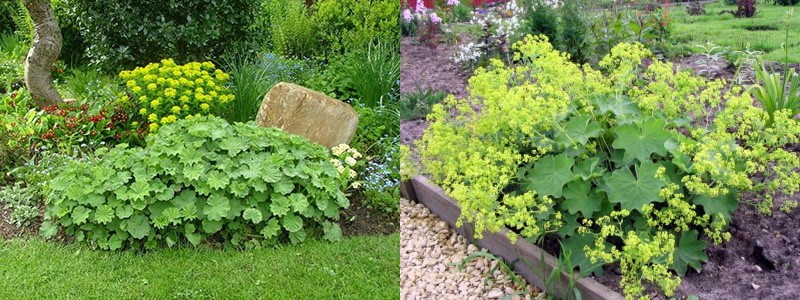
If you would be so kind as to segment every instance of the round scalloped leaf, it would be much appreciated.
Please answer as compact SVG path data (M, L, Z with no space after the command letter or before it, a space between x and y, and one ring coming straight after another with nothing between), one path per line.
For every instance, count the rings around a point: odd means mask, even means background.
M114 218L114 211L110 206L106 205L101 205L95 210L94 215L94 221L101 224L107 224L113 220Z
M253 208L248 208L246 209L245 209L242 215L242 217L246 220L248 220L255 224L259 224L262 220L262 216L261 212L257 209Z
M218 221L222 219L227 215L230 209L230 205L229 201L225 196L218 194L213 194L208 198L206 206L203 208L203 212L208 220L214 221Z
M285 229L290 232L296 232L302 229L303 225L303 221L301 217L292 213L289 213L282 218L282 224Z
M571 169L575 161L564 154L561 154L556 156L548 155L541 158L534 164L533 169L527 177L527 189L536 191L537 194L542 196L547 195L557 197L561 197L562 193L562 189L565 184L572 180L572 173Z
M85 207L80 205L75 207L74 208L72 212L72 220L74 224L79 225L85 223L88 219L90 215L91 211Z
M147 236L151 229L148 218L146 216L139 214L133 216L127 220L126 230L130 233L133 238L137 239L141 239Z
M265 238L266 239L270 239L276 236L277 236L281 229L280 225L277 219L272 218L267 222L266 226L264 226L260 232Z

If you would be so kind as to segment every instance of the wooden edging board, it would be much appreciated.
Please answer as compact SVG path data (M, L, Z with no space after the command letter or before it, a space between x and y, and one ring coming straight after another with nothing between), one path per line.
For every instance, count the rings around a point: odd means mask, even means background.
M474 229L469 223L456 228L456 222L460 215L460 209L455 200L450 197L439 187L423 176L418 176L401 184L401 195L407 199L413 200L424 205L433 213L446 222L460 234L478 246L486 249L494 255L502 258L519 275L535 286L543 288L547 279L557 265L557 259L537 246L521 238L517 240L513 245L507 237L508 229L504 228L496 233L484 232L482 239L477 240L473 239ZM576 287L580 292L582 299L593 300L621 300L625 298L618 293L590 278L581 278L576 281ZM573 291L568 288L570 274L561 271L560 282L552 284L548 293L562 299L573 299ZM577 274L572 275L578 278Z

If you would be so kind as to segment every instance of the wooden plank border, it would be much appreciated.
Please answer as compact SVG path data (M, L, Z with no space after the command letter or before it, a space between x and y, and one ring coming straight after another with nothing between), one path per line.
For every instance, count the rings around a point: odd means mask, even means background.
M457 202L446 194L442 189L423 176L418 176L401 184L401 195L407 199L416 201L424 205L472 243L487 250L496 256L503 258L516 272L530 283L542 288L552 271L557 265L557 259L537 246L523 239L518 239L513 245L507 237L508 229L504 228L496 233L484 232L483 238L476 241L473 237L474 229L469 223L459 227L455 226L460 213ZM623 296L591 278L581 278L576 281L576 286L584 300L623 300ZM561 271L560 281L549 292L560 298L570 298L573 293L568 287L570 275Z

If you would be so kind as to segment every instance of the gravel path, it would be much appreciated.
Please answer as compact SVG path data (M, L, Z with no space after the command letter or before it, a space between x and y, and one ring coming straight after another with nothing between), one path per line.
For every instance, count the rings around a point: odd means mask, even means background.
M513 282L509 274L501 267L491 272L499 262L482 257L471 260L464 264L464 268L459 272L457 265L472 253L485 250L468 243L464 237L459 235L423 205L401 198L401 211L400 215L401 237L400 283L401 287L400 299L416 300L427 299L535 299L545 296L535 287L528 284L520 277L525 286L521 287Z

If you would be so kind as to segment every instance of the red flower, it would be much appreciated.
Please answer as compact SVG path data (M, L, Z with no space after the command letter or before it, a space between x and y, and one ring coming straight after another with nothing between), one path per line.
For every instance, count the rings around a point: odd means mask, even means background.
M14 99L17 97L17 93L15 92L11 94L11 98Z

